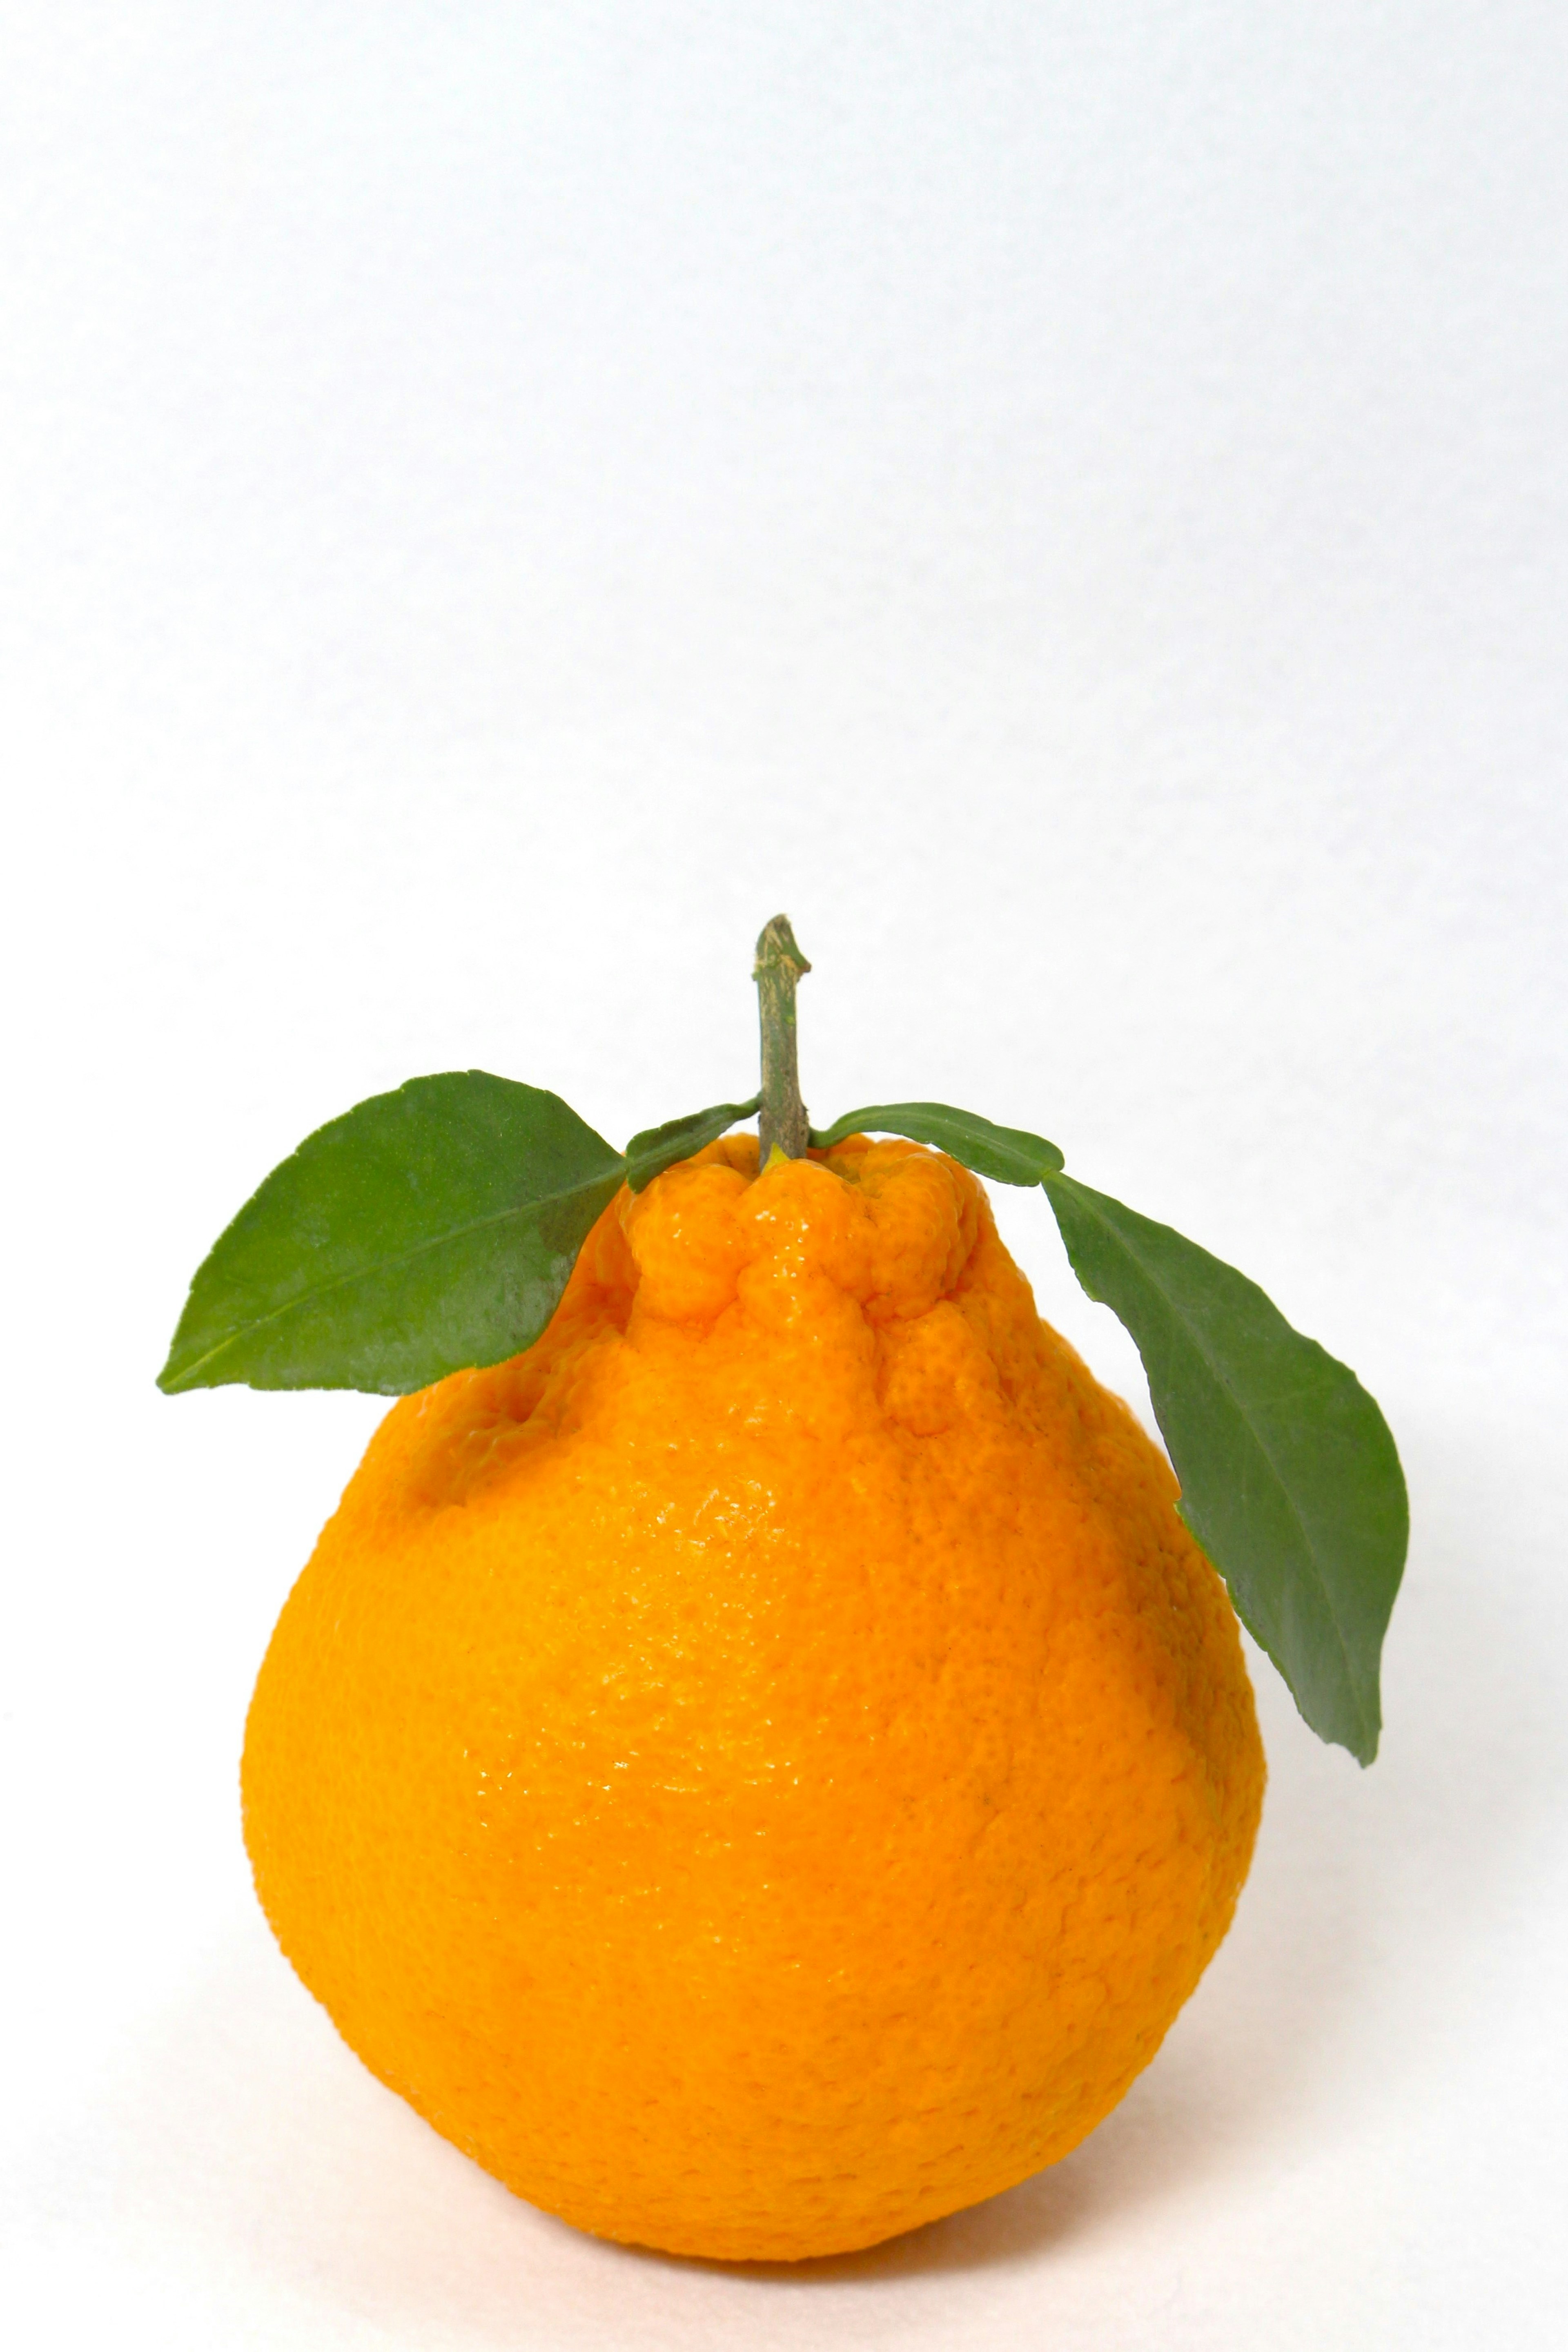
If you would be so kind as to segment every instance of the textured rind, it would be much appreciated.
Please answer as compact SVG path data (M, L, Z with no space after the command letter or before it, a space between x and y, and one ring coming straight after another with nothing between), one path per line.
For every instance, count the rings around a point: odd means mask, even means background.
M1179 1521L1165 1458L1037 1314L973 1178L940 1154L862 1139L757 1177L754 1139L729 1138L605 1211L547 1334L512 1364L447 1379L390 1412L281 1615L251 1706L243 1771L246 1832L260 1897L286 1953L368 2066L513 2190L591 2231L693 2255L786 2260L863 2246L984 2198L1068 2153L1145 2066L1226 1930L1252 1853L1264 1767L1233 1614L1220 1582Z

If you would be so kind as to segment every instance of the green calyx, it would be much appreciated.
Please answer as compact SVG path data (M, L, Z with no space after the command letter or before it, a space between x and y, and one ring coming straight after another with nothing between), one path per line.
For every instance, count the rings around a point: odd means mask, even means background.
M214 1244L195 1276L158 1384L168 1393L235 1382L267 1389L350 1388L390 1396L414 1391L456 1370L501 1362L531 1345L549 1322L589 1230L623 1182L634 1192L758 1112L765 1163L774 1145L791 1159L862 1131L889 1133L936 1147L986 1180L1045 1191L1082 1287L1113 1310L1139 1346L1157 1420L1181 1486L1180 1515L1226 1580L1240 1620L1280 1670L1311 1727L1368 1764L1378 1749L1380 1651L1406 1556L1407 1502L1397 1451L1379 1409L1348 1368L1291 1327L1256 1284L1191 1242L1067 1175L1060 1149L1041 1138L940 1103L904 1103L857 1108L822 1130L810 1129L796 1076L795 983L810 968L782 916L763 930L757 960L764 1072L760 1093L644 1129L619 1153L554 1094L476 1070L425 1076L363 1102L311 1135L268 1176Z

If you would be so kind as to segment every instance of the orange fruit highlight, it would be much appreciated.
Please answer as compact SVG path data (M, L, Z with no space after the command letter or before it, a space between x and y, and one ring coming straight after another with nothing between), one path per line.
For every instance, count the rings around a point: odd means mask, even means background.
M545 1336L509 1364L450 1377L390 1411L281 1615L253 1698L243 1769L246 1833L261 1899L285 1952L362 2060L444 2134L522 2196L592 2232L692 2255L789 2260L867 2245L1010 2186L1071 2150L1145 2066L1225 1932L1250 1859L1265 1769L1230 1601L1175 1512L1176 1482L1161 1453L1038 1315L973 1177L939 1153L863 1139L758 1173L755 1140L728 1138L604 1212Z

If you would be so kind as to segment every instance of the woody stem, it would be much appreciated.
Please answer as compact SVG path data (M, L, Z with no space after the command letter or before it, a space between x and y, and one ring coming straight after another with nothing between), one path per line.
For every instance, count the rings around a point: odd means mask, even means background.
M808 1116L800 1096L798 1066L796 994L799 979L811 968L797 945L789 918L779 914L766 925L758 941L754 976L758 990L761 1040L761 1106L759 1118L760 1159L764 1167L775 1147L791 1160L804 1157L810 1133Z

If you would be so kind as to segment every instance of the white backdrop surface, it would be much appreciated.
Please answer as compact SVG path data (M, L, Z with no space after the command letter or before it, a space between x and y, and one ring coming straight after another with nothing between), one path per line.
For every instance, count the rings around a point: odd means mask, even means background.
M1560 2343L1568 2194L1568 1573L1563 1558L1563 613L1568 610L1568 51L1560 5L1397 1L704 5L9 2L0 7L0 738L9 788L5 1649L5 2296L25 2346L567 2352L703 2347L1365 2352ZM507 2197L363 2074L277 1955L248 1891L235 1783L246 1698L271 1622L381 1408L355 1396L156 1395L152 1381L194 1261L263 1172L322 1118L415 1071L478 1065L557 1088L612 1138L752 1083L751 938L782 905L815 963L801 1005L812 1110L927 1095L1055 1136L1079 1172L1238 1262L1364 1376L1402 1440L1416 1534L1387 1654L1385 1753L1369 1774L1316 1745L1260 1666L1272 1785L1258 1863L1232 1937L1149 2074L1075 2157L1009 2196L879 2251L791 2272L725 2272L592 2243ZM1131 1345L1072 1286L1041 1202L998 1203L1044 1310L1147 1412Z

